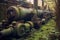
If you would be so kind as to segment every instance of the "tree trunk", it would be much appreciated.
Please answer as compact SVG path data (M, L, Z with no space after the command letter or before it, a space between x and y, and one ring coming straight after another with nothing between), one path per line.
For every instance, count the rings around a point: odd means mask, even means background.
M57 0L56 11L56 22L58 31L60 32L60 0Z

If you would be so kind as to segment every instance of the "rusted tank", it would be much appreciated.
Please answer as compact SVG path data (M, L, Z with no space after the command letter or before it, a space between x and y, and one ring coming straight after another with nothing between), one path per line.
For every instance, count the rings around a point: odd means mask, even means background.
M12 19L17 20L21 20L30 21L35 14L36 14L39 18L42 13L43 15L47 13L48 15L49 13L49 11L38 10L38 13L36 13L36 11L34 9L30 8L26 8L19 6L12 6L8 8L7 13L7 18L9 18L9 20ZM43 17L42 16L42 18L43 18Z

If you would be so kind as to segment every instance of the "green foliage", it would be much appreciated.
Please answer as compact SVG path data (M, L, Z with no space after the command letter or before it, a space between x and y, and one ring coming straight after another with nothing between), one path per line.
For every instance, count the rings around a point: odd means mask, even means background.
M48 40L49 34L53 32L55 32L55 28L56 24L54 21L55 20L50 20L47 24L43 25L40 30L34 30L31 35L31 36L26 39L27 40Z
M54 13L55 11L56 2L55 1L57 0L45 0L45 1L49 7L51 11L52 10Z

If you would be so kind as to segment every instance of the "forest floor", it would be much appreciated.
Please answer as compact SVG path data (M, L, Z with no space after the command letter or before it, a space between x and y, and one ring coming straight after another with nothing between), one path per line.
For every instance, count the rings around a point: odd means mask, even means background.
M49 40L49 35L55 32L56 31L55 26L56 28L56 24L54 20L53 19L49 20L50 21L46 24L41 26L42 27L38 30L34 29L28 37L26 37L18 39L16 40L45 40ZM17 39L13 38L13 40L15 40Z

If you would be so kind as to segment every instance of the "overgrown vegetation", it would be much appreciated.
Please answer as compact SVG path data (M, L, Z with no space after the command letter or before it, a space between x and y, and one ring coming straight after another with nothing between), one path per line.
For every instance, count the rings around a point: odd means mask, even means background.
M47 5L49 6L50 10L53 10L51 11L55 12L56 0L44 0Z
M56 26L56 24L54 20L52 18L47 24L40 26L42 27L38 30L35 30L35 29L30 33L32 34L25 38L16 39L19 40L49 40L49 38L50 40L49 35L55 32L56 33L57 33L55 28ZM16 40L14 37L13 40Z
M55 32L55 28L56 22L55 24L54 20L50 20L47 24L43 25L41 29L39 30L34 30L36 31L32 33L31 35L32 36L26 39L27 40L48 40L49 34L53 32Z

